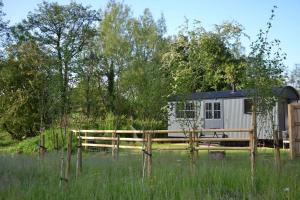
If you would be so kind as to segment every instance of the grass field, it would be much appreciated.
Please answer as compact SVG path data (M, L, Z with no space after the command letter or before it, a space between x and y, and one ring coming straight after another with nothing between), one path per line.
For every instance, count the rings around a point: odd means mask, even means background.
M49 153L43 158L27 155L9 154L0 154L0 199L7 199L124 199L245 199L300 199L300 160L288 161L287 155L283 155L281 170L275 169L271 150L260 150L254 187L252 186L248 153L235 153L227 152L225 159L221 160L208 159L207 152L200 153L194 164L191 164L187 153L155 152L153 156L153 173L151 178L142 179L142 158L140 153L135 152L127 153L122 151L118 160L113 160L110 153L102 152L83 154L83 174L76 180L74 176L75 157L73 158L71 181L60 188L59 181L60 157L59 153Z

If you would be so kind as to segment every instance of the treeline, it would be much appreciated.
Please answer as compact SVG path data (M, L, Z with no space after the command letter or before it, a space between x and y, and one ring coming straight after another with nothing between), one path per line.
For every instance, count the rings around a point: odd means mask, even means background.
M2 129L10 133L13 138L18 139L37 135L48 127L99 128L105 124L110 124L103 128L115 129L124 127L141 129L146 128L166 128L167 120L167 99L169 95L201 91L208 91L257 87L257 83L275 86L283 84L282 71L284 55L272 48L280 43L268 42L269 22L266 31L261 31L257 39L252 45L250 54L246 55L241 42L242 37L248 37L244 32L242 25L234 22L226 22L220 25L216 25L212 31L205 30L199 22L193 22L193 27L189 29L190 23L186 22L176 36L166 36L167 29L163 15L158 20L154 19L149 9L145 9L141 16L135 18L129 6L113 1L109 1L104 9L97 11L78 3L72 2L66 5L44 2L38 5L38 9L29 13L26 19L15 25L11 26L3 19L4 13L0 11L1 60L0 67L0 122ZM111 124L106 121L111 120Z

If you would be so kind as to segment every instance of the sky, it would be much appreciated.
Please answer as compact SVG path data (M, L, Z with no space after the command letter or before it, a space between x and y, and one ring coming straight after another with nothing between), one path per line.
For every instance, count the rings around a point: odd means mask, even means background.
M130 6L135 16L140 16L145 8L149 8L156 20L163 14L166 20L167 30L167 35L174 35L179 31L179 26L183 24L186 17L191 22L198 19L207 30L212 30L215 24L220 24L226 21L235 21L243 25L245 29L244 32L250 36L250 40L244 38L243 44L246 48L246 52L249 51L249 44L255 40L260 29L265 29L272 9L275 4L278 8L275 12L275 17L269 38L275 38L281 41L281 47L287 55L287 59L284 63L288 66L287 70L290 71L295 65L300 63L300 0L122 0L122 2ZM9 20L11 25L19 22L26 17L29 11L34 11L42 0L2 0L4 4L3 10L6 14L5 19ZM76 0L76 2L91 6L94 10L104 9L108 0ZM55 0L62 4L67 4L71 0ZM51 2L52 0L47 0Z

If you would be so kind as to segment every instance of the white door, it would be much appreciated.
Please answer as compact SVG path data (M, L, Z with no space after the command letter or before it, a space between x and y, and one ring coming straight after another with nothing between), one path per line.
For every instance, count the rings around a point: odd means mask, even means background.
M221 100L205 100L204 103L204 128L209 129L220 129L224 127L223 112L223 101Z

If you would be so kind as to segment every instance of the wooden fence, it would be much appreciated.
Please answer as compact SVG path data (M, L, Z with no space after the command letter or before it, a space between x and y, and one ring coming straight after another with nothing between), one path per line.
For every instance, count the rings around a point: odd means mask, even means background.
M68 180L70 171L71 159L72 139L73 135L76 137L78 142L77 147L77 154L76 175L78 176L82 169L82 147L86 148L88 147L111 148L113 156L118 156L120 149L133 149L140 150L143 154L144 161L147 168L147 175L150 176L152 169L152 152L156 150L186 150L190 152L192 158L194 159L194 153L200 150L244 150L250 152L251 170L254 174L255 166L256 144L256 135L253 128L251 129L211 129L189 130L73 130L69 135L68 140L67 159L65 175ZM243 139L241 138L209 138L199 137L199 133L225 133L227 132L240 132L248 134L248 138ZM249 142L249 146L243 147L211 146L200 146L199 142ZM152 144L156 142L162 143L167 142L184 142L188 145L181 147L156 147ZM183 133L187 136L183 138L171 138L153 137L155 136L169 133L181 134ZM129 135L140 135L140 138L125 137ZM106 144L94 143L95 141L106 142ZM127 142L127 145L121 145L120 142ZM100 136L104 134L111 136L108 137ZM137 142L134 146L132 142Z
M288 107L288 118L289 136L290 154L290 158L293 159L297 156L300 156L300 104L289 104Z

